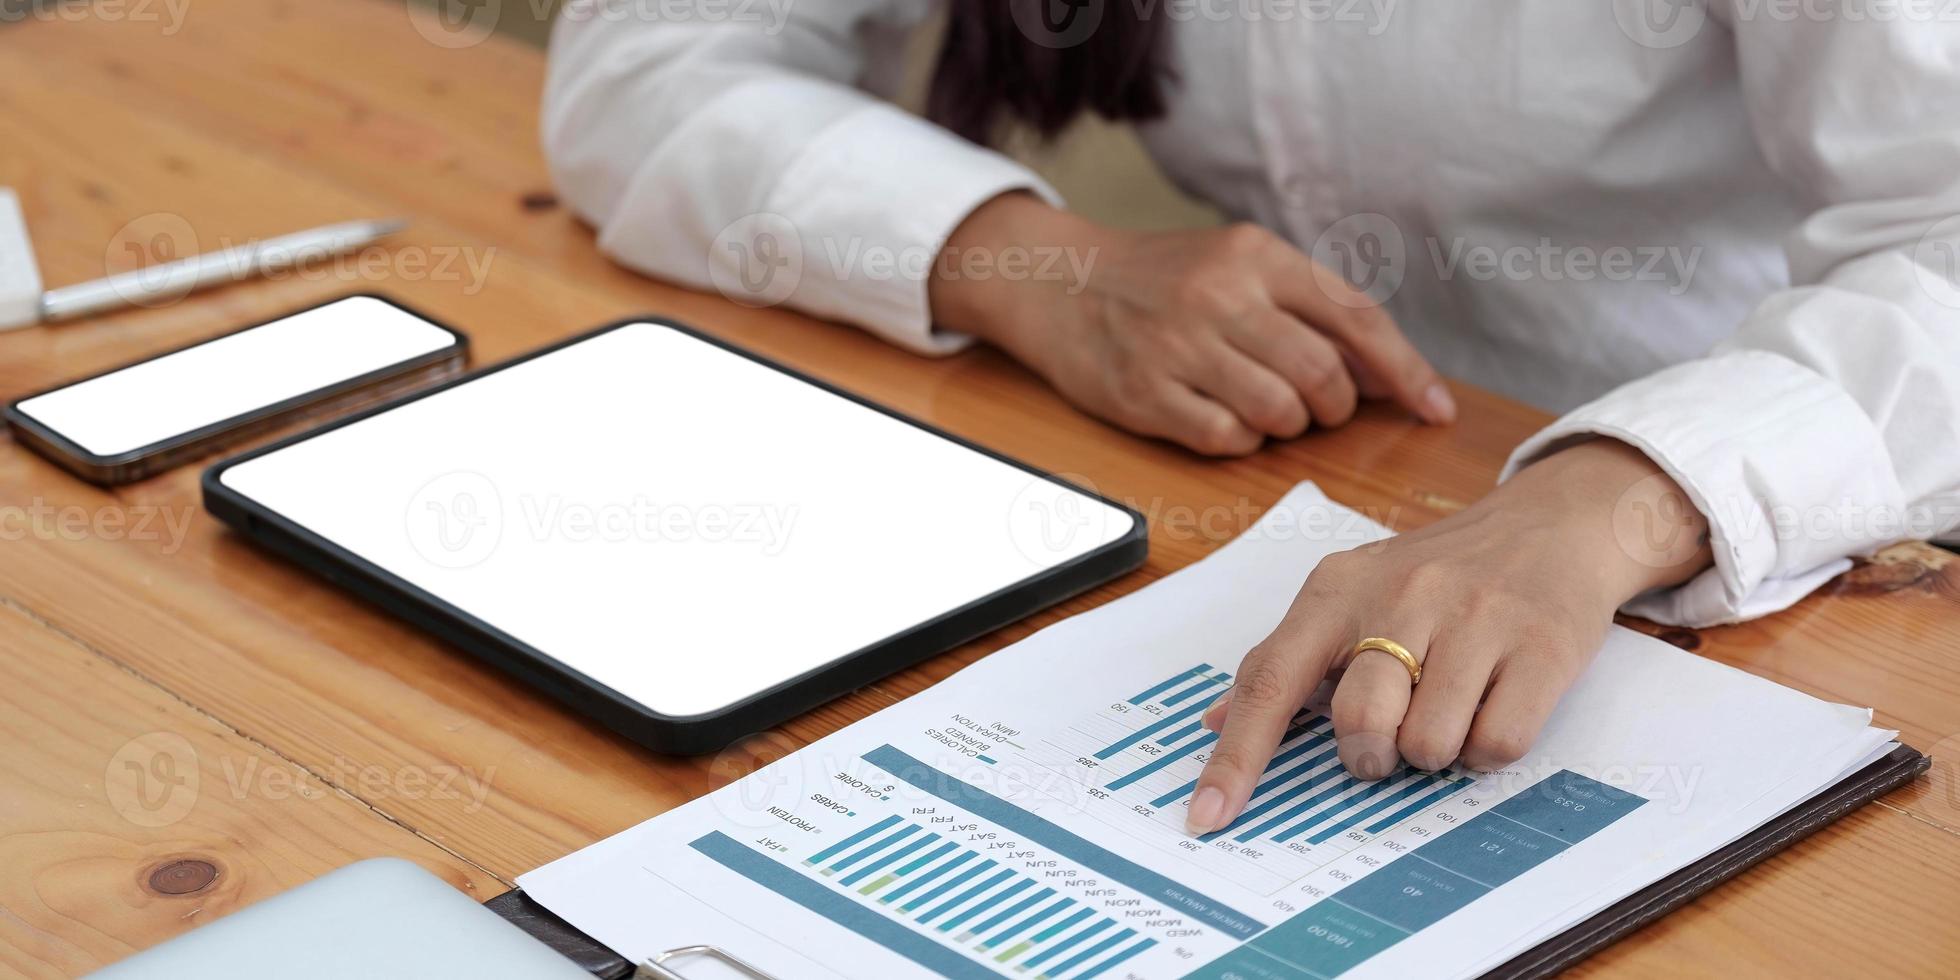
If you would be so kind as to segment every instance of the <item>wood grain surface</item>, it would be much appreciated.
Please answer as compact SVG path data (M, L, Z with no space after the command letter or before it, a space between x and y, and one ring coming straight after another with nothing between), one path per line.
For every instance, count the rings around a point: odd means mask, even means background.
M399 7L378 1L192 0L174 22L160 3L85 16L33 17L0 28L0 183L21 193L45 278L54 285L327 222L401 213L415 226L356 262L243 283L166 305L0 335L0 399L17 396L340 293L382 290L464 329L483 365L634 312L678 318L1131 503L1152 520L1151 560L1140 572L702 759L661 758L626 742L229 534L199 506L196 465L110 491L78 481L10 441L0 443L0 973L58 977L106 963L345 862L382 853L413 858L481 897L504 890L516 875L689 799L924 687L1048 623L1092 607L1210 552L1300 479L1398 529L1419 526L1485 493L1509 448L1545 419L1526 407L1459 385L1463 422L1433 430L1377 407L1349 426L1223 463L1122 434L1075 413L1029 374L992 351L921 360L842 327L662 285L613 266L555 197L536 140L543 56L495 37L455 48L433 43ZM1582 965L1578 973L1728 976L1960 974L1960 790L1945 758L1960 741L1960 562L1940 549L1906 544L1846 574L1789 612L1750 624L1698 631L1648 629L1697 652L1835 701L1875 706L1877 721L1936 758L1935 771Z

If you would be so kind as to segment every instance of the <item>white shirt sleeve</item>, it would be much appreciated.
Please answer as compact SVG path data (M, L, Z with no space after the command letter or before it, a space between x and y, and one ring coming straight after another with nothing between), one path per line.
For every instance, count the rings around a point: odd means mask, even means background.
M932 263L953 229L980 204L1008 190L1027 189L1059 203L1054 191L1023 166L916 118L857 86L895 66L865 64L871 39L895 40L925 20L939 0L852 0L734 5L716 0L680 0L659 5L660 18L641 16L642 5L573 0L554 25L543 111L542 140L556 184L571 207L598 228L600 249L630 268L755 305L784 303L814 315L852 322L914 351L933 354L957 351L968 339L932 329L926 291Z
M1938 5L1893 4L1889 17L1776 16L1770 4L1723 0L1710 13L1732 29L1748 114L1762 153L1810 215L1785 242L1793 287L1768 296L1709 357L1657 372L1575 410L1517 448L1504 474L1589 434L1615 437L1642 449L1676 481L1710 520L1715 566L1678 588L1639 597L1626 610L1667 624L1704 625L1748 619L1787 607L1862 555L1899 540L1949 538L1960 524L1960 114L1960 25L1912 14Z

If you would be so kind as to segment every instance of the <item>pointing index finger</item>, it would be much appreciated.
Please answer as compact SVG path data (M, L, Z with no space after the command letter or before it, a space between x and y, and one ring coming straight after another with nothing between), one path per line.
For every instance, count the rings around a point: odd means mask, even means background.
M1244 808L1257 781L1296 713L1324 676L1328 658L1324 638L1317 633L1290 633L1285 626L1247 654L1232 690L1229 712L1224 712L1222 731L1198 780L1187 811L1186 830L1196 836L1228 825Z

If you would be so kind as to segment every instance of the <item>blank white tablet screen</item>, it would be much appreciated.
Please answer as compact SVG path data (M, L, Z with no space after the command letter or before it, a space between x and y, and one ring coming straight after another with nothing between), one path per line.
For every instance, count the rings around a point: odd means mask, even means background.
M17 408L95 456L113 456L139 449L455 345L456 337L436 325L378 298L359 296L332 302L21 401Z
M657 712L682 718L714 711L1120 539L1132 530L1132 517L1120 510L671 328L645 323L624 326L228 468L222 483L361 558Z

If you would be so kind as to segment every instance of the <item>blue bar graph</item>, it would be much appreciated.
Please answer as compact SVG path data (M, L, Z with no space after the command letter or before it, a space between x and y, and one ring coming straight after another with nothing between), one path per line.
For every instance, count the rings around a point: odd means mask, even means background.
M1471 781L1467 776L1446 782L1427 795L1370 825L1366 829L1369 834L1378 833L1397 824L1449 796L1465 786Z
M1004 923L1052 897L1054 893L1052 888L1043 887L1035 893L996 913L991 917L978 923L962 934L962 938L968 938L989 932Z
M1037 943L1044 942L1053 938L1091 915L1091 911L1087 909L1082 909L1037 934L1032 940Z
M998 973L913 931L909 926L856 903L838 900L834 892L812 880L716 831L692 842L690 847L726 868L824 918L938 974L958 980L994 980Z
M1343 798L1334 806L1312 815L1274 834L1271 839L1278 843L1283 843L1313 828L1320 826L1330 819L1356 805L1372 798L1387 790L1400 781L1398 777L1392 776L1381 780L1365 783L1349 779L1350 784L1364 787L1357 792Z
M1331 729L1325 728L1326 718L1319 716L1310 716L1289 729L1281 743L1283 745L1302 735L1311 732L1309 737L1297 744L1289 746L1276 755L1267 765L1265 772L1272 773L1302 753L1332 739ZM1179 787L1151 801L1152 807L1165 807L1190 796L1196 789L1196 780L1192 779ZM1291 774L1269 778L1255 789L1254 798L1268 789L1276 782L1289 778Z
M1367 807L1354 812L1327 826L1309 838L1308 843L1316 845L1323 843L1359 824L1386 809L1428 788L1435 780L1435 776L1425 776L1408 783L1394 792ZM1385 779L1381 785L1385 786L1389 782Z
M1056 965L1050 972L1055 975L1064 974L1105 953L1136 935L1135 929L1125 928L1119 932L1101 940Z
M1222 688L1225 680L1229 680L1229 674L1221 677L1214 677L1208 676L1197 682L1175 693L1164 697L1162 703L1167 706L1174 706L1202 693Z
M1306 780L1283 789L1272 799L1249 811L1223 830L1206 835L1203 839L1213 839L1261 818L1272 809L1285 806L1280 812L1253 825L1236 835L1235 841L1248 842L1352 790L1360 784L1354 780L1337 764L1315 774ZM1306 797L1308 791L1330 783L1330 788Z
M1198 714L1207 706L1201 702L1181 709L1137 731L1095 754L1096 759L1105 760L1140 742Z
M1296 778L1335 761L1336 750L1331 745L1304 762L1271 776L1255 786L1249 805L1234 822L1204 838L1208 840L1231 833L1253 823L1275 808L1291 803L1307 790L1339 775L1338 764L1326 773L1318 773L1306 781L1298 784L1286 785ZM1273 794L1273 789L1284 784L1285 788Z
M916 826L907 824L901 827L884 837L834 862L825 870L825 874L845 870L854 864L875 853L918 831Z
M820 864L847 848L851 847L890 827L897 825L901 821L898 816L892 815L884 818L870 826L815 854L806 860L805 864Z
M1165 735L1160 736L1156 741L1160 745L1170 745L1203 729L1201 721L1193 721L1185 726Z
M1014 873L1011 869L1004 869L917 917L920 924L929 924L942 915L968 902L1013 877Z
M1218 735L1208 732L1201 737L1193 739L1166 753L1151 762L1108 784L1106 788L1112 790L1119 790L1141 779L1151 775L1216 741Z
M864 754L862 759L904 782L962 808L1028 842L1032 842L1163 904L1167 909L1189 915L1194 921L1242 939L1264 930L1264 924L1219 901L1134 862L1063 827L922 762L887 744Z
M1102 974L1156 944L1156 939L1145 938L1086 970L1076 974L1072 980L1089 980Z
M1091 954L1067 951L1092 938L1125 931L1116 921L1039 882L1037 874L998 861L905 819L890 815L815 853L801 865L872 905L862 906L924 935L968 946L970 952L1029 975L1030 980L1064 980L1056 972L1102 971L1134 953L1120 953L1104 962L1089 962L1103 951L1100 942L1090 944ZM775 888L779 863L738 844L739 855L711 835L695 842L696 849ZM892 948L916 960L918 950L906 942ZM1029 972L1034 957L1050 964L1050 970ZM831 900L849 902L848 896L837 895ZM1053 875L1054 861L1043 866ZM992 840L991 832L974 840ZM784 886L797 894L801 886Z
M1033 969L1113 926L1113 921L1104 918L1073 934L1059 939L1038 954L1023 961L1022 965Z
M1246 845L1262 838L1300 850L1326 843L1359 827L1366 834L1377 833L1443 800L1469 782L1465 779L1428 775L1404 767L1377 784L1353 779L1339 762L1330 718L1307 712L1293 721L1239 816L1228 826L1200 838L1208 843L1226 837ZM1216 742L1216 735L1205 731L1193 717L1207 700L1198 695L1230 680L1230 675L1200 667L1180 673L1146 691L1130 702L1161 713L1103 747L1080 750L1105 763L1141 744L1151 756L1126 771L1115 769L1100 778L1102 788L1116 793L1143 784L1149 787L1148 806L1154 810L1186 803L1196 788L1197 755ZM1177 787L1164 791L1161 782L1145 782L1175 772Z
M947 842L938 848L905 866L898 869L896 873L901 876L908 875L916 871L921 867L955 849L957 845L951 842Z
M1049 919L1074 904L1074 899L1063 898L1018 921L982 941L980 945L984 950L998 945L1003 941L1019 935ZM1089 914L1084 909L1083 914Z
M930 833L922 837L914 840L902 847L883 855L841 879L841 884L848 886L854 885L871 874L898 862L939 840L939 834Z
M912 891L923 886L975 856L970 852L960 852L944 863L936 866L915 878L908 879L898 888L881 896L879 900L887 903L895 901Z
M969 867L950 878L903 904L901 910L907 912L912 912L927 904L936 900L951 890L960 886L972 878L985 872L995 866L996 862L987 858L979 864Z
M941 922L938 928L942 931L949 932L977 916L997 907L1022 891L1033 886L1032 880L1023 878L1012 883L1006 888L970 905L964 910ZM1005 872L1003 876L1011 876L1011 872Z
M1187 976L1186 980L1307 976L1332 979L1627 816L1648 801L1565 769L1480 814L1400 855L1353 883Z
M1204 675L1212 669L1209 664L1200 664L1190 669L1180 673L1128 699L1130 705L1140 705L1155 698L1190 678Z

